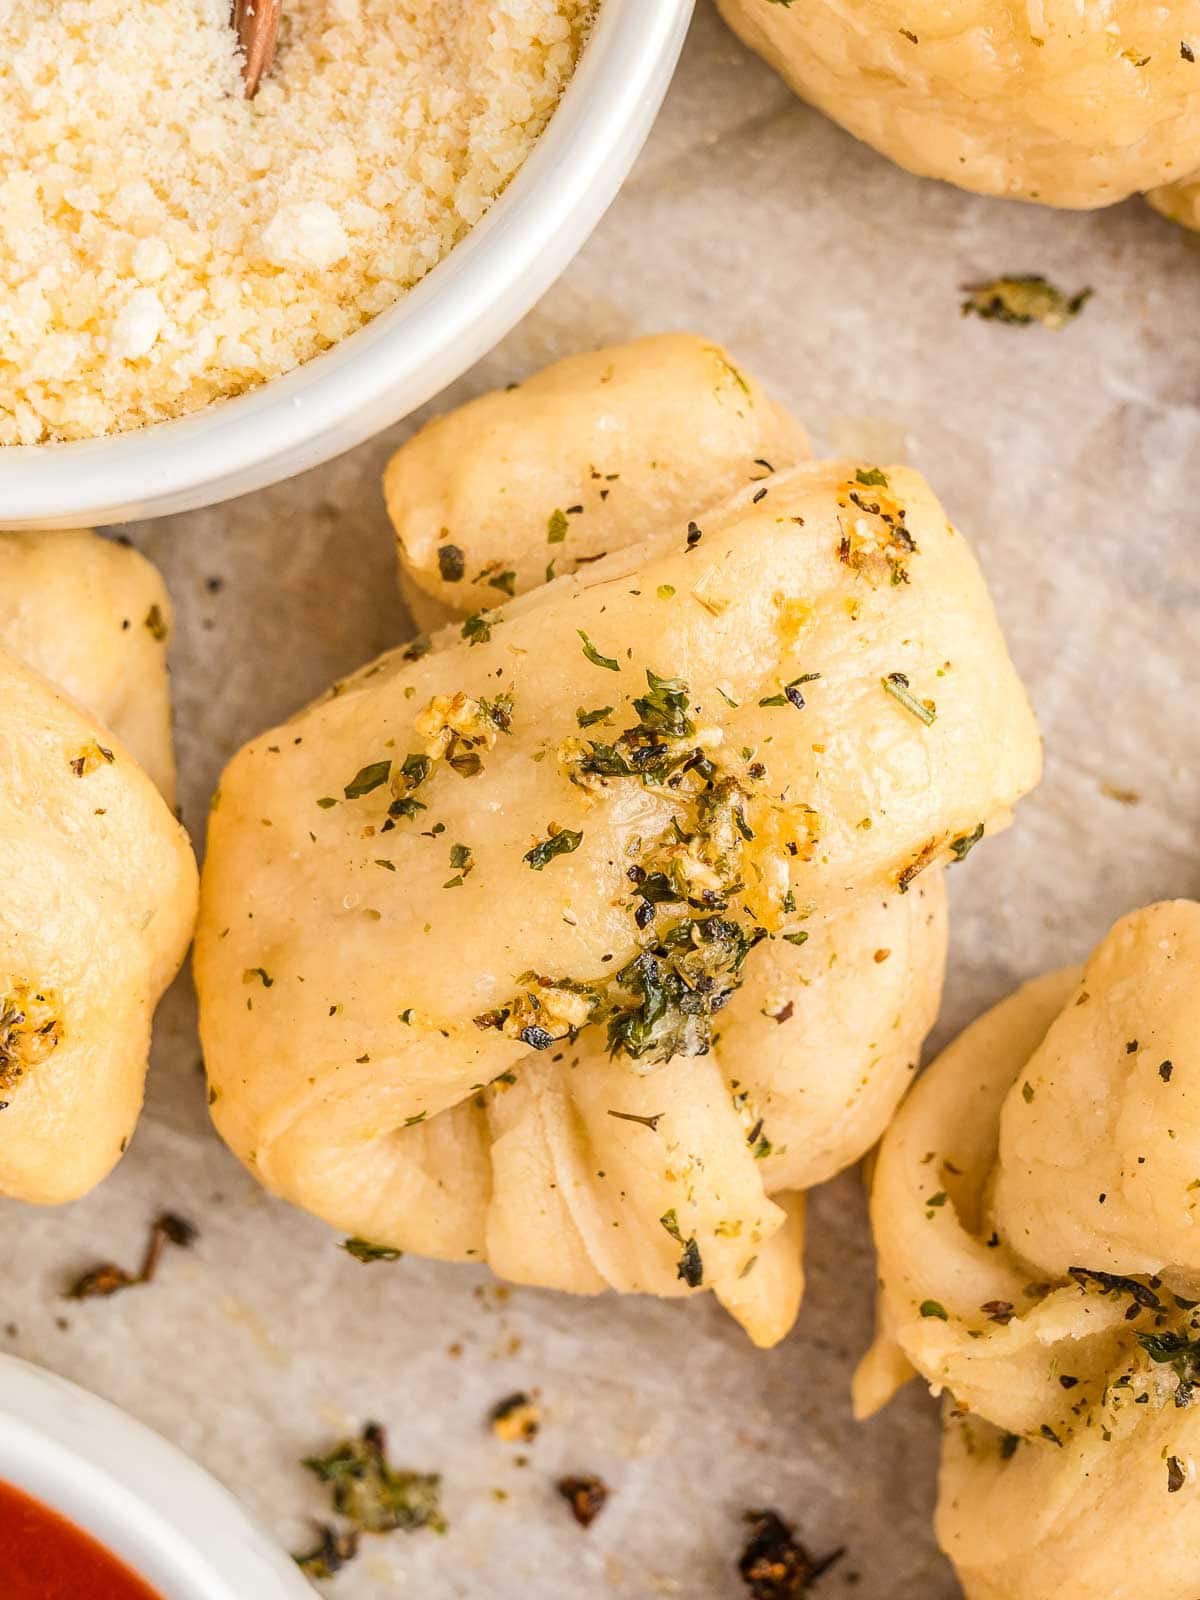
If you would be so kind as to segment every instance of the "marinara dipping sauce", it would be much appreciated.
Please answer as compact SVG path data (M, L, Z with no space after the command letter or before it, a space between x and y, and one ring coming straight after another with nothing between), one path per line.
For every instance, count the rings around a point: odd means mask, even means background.
M0 1482L0 1595L5 1600L162 1600L160 1596L94 1539L66 1519L8 1484Z

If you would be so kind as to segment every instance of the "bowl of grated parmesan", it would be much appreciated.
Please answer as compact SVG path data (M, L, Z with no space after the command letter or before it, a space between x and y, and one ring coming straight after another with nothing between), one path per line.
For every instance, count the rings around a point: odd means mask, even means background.
M0 11L0 472L0 527L66 526L189 509L265 486L341 453L416 408L463 372L513 326L568 264L615 195L649 130L674 68L694 0L282 0L277 49L250 90L251 44L231 25L230 0L14 0Z

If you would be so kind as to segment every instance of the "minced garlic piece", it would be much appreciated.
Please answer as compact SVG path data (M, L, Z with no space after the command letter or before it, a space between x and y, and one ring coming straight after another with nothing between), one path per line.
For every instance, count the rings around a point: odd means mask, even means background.
M427 755L435 759L441 758L455 740L455 736L472 746L480 746L489 750L495 746L499 726L489 703L475 699L460 691L453 696L435 695L414 720L415 731L425 743Z
M63 1038L62 1001L53 990L41 990L23 981L8 983L0 979L0 1089L6 1100L28 1071L44 1062Z
M91 437L177 416L285 373L356 330L424 276L481 217L527 157L573 71L596 0L407 0L287 0L277 59L253 100L245 99L229 0L8 0L0 18L0 445Z

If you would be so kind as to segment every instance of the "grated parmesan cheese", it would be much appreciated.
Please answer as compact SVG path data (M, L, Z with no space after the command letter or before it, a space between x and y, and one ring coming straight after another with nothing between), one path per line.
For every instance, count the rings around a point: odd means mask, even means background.
M286 0L276 65L252 102L244 99L229 0L8 0L0 18L0 445L97 436L180 415L284 373L345 337L397 300L469 231L521 166L574 70L596 0Z

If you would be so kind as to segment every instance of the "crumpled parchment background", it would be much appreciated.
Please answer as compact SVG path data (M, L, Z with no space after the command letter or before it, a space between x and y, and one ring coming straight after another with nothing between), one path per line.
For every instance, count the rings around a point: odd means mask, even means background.
M952 954L939 1042L1026 976L1079 958L1122 911L1162 896L1200 893L1200 242L1134 202L1089 216L985 200L905 175L808 109L735 41L703 0L662 117L622 196L564 279L504 344L429 409L443 409L566 352L643 332L689 327L721 340L808 423L818 446L918 464L974 543L1047 738L1047 776L1010 831L953 874ZM0 1207L0 1346L87 1384L174 1439L232 1487L292 1549L304 1545L324 1494L296 1461L371 1416L389 1424L398 1463L442 1472L450 1534L376 1539L330 1589L341 1600L543 1600L670 1596L732 1600L745 1507L778 1506L816 1550L849 1547L819 1592L871 1600L949 1600L958 1590L930 1532L937 1442L936 1408L915 1385L869 1426L851 1422L847 1379L870 1334L873 1274L860 1181L850 1173L818 1194L811 1209L808 1299L793 1337L761 1355L707 1297L686 1305L501 1290L484 1271L419 1261L362 1267L325 1227L263 1194L208 1127L189 982L180 980L160 1011L146 1113L127 1159L97 1194L66 1210ZM173 659L184 818L198 833L222 764L241 743L404 634L379 480L387 456L425 413L335 463L245 500L128 530L164 571L179 611ZM1079 320L1060 334L959 318L960 284L1031 270L1097 293ZM84 1305L60 1298L72 1275L106 1256L135 1266L151 1216L166 1206L196 1220L202 1236L192 1253L170 1252L154 1286ZM489 1406L516 1388L540 1389L545 1427L528 1451L496 1440L485 1425ZM599 1472L615 1492L589 1533L576 1527L552 1484L565 1471Z

